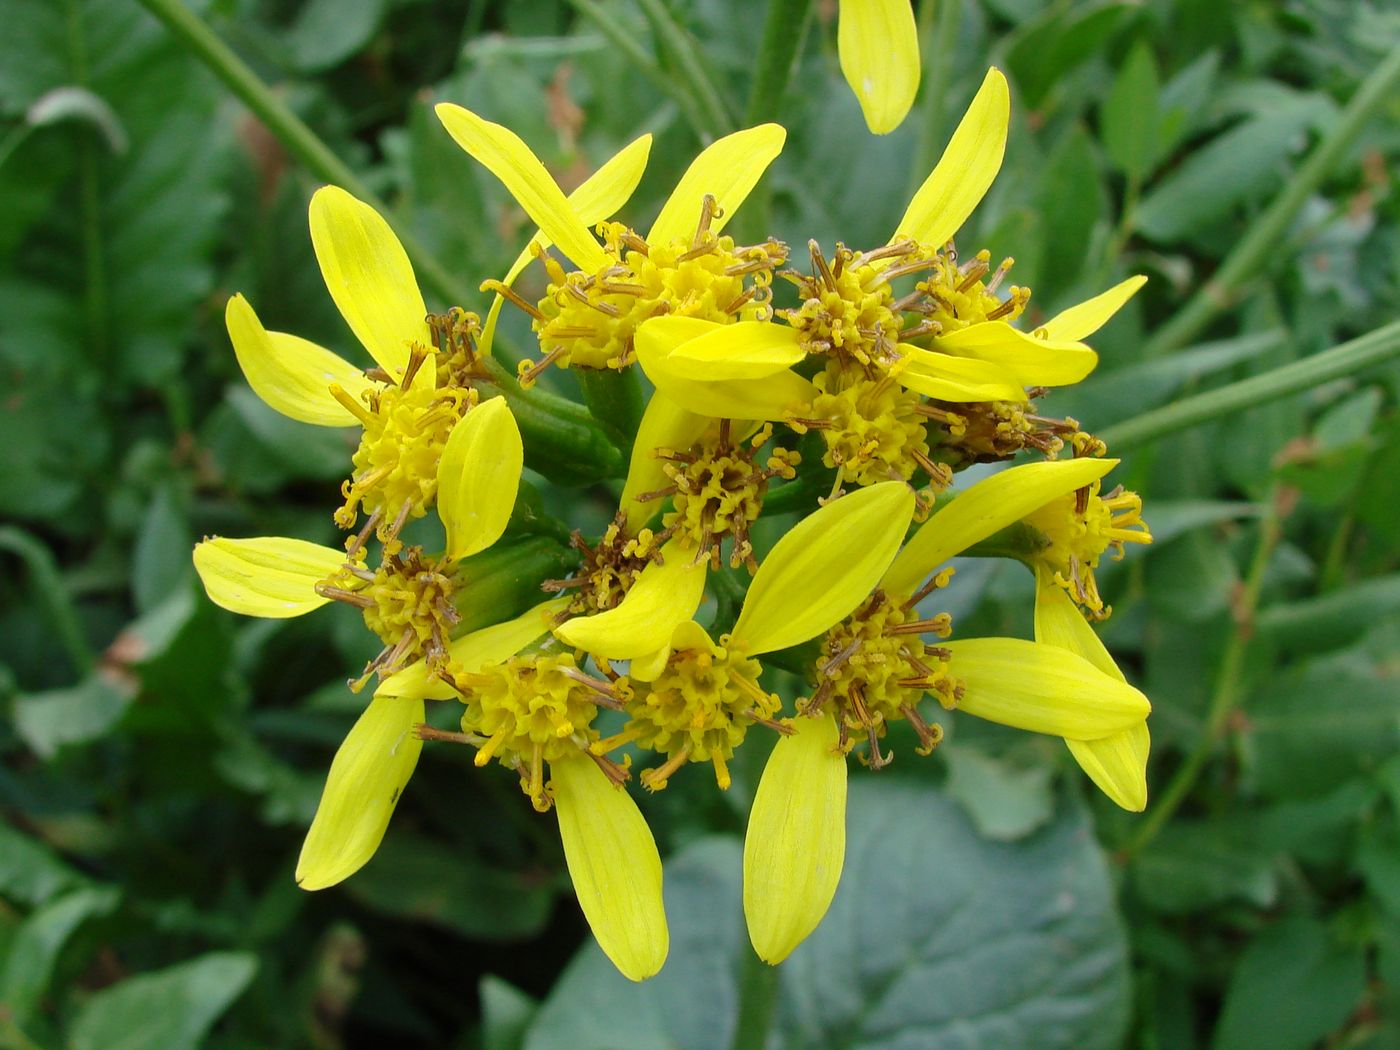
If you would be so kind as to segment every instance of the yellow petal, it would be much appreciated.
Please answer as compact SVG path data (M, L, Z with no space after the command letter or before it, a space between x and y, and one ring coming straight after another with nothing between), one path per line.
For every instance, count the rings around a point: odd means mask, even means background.
M512 513L523 467L523 446L520 432L504 398L491 398L471 409L454 427L444 447L438 466L438 512L447 532L446 556L454 560L482 551L494 544L504 531Z
M568 196L567 200L582 223L589 227L614 215L630 198L640 180L648 160L652 139L651 134L644 134L615 154ZM533 247L548 248L553 242L542 231L538 231L517 258L502 281L509 287L534 257ZM485 321L478 345L479 352L489 355L504 298L498 293L494 298Z
M266 404L292 419L323 426L353 426L360 420L329 393L329 386L336 383L358 400L360 392L371 385L362 371L332 352L316 344L293 335L265 330L252 307L241 294L236 294L227 301L225 312L226 325L240 366L250 386Z
M938 643L951 653L949 670L965 687L957 708L975 716L1028 731L1084 740L1101 738L1141 723L1151 711L1149 701L1139 690L1098 670L1087 660L1059 647L1014 638L978 638Z
M361 868L378 848L398 800L413 772L423 745L413 728L425 719L424 702L397 698L373 698L335 754L317 811L300 854L295 876L297 884L305 890L317 890L337 884Z
M1126 730L1092 741L1065 740L1070 752L1092 781L1117 805L1132 812L1141 812L1147 805L1146 769L1150 748L1150 734L1145 721ZM1120 681L1126 680L1099 637L1064 590L1056 585L1044 570L1038 570L1035 615L1036 641L1069 650L1086 659L1102 672Z
M662 867L654 839L639 809L625 790L614 785L592 761L580 754L551 764L551 778L566 862L582 911L603 951L625 977L640 982L656 974L664 964L669 948L669 935L663 906Z
M656 680L665 669L672 653L672 646L668 643L651 652L632 658L629 669L629 676L633 681L652 682Z
M744 201L765 171L783 148L787 131L779 125L770 123L738 131L717 140L700 153L691 164L663 206L647 237L648 242L664 244L694 235L705 195L712 195L721 209L709 228L718 234Z
M756 792L745 837L743 894L745 915L751 942L760 959L776 966L817 927L828 909L840 879L845 856L847 780L846 760L838 749L839 734L834 717L828 713L815 718L799 717L790 721L796 733L780 738L768 760Z
M997 365L1023 386L1061 386L1080 382L1092 372L1098 362L1097 354L1084 344L1073 341L1049 341L1021 331L1003 321L991 321L972 325L933 340L935 350Z
M503 662L548 633L555 617L571 603L570 598L557 598L535 606L513 619L477 630L452 641L448 646L449 661L467 673L477 672L482 668ZM457 692L433 672L426 660L420 659L381 682L375 691L376 698L383 696L441 700L456 698Z
M570 619L555 629L555 634L567 644L608 659L626 660L652 653L669 642L676 627L693 616L703 596L707 564L703 559L696 563L693 551L684 550L672 539L661 548L662 561L652 563L644 568L621 602L614 608L598 614Z
M338 571L346 562L345 551L291 538L273 537L238 539L214 537L196 544L193 556L194 564L209 597L216 604L235 613L268 618L288 618L302 615L322 606L331 600L315 593L314 586Z
M818 635L842 619L870 594L903 540L914 509L914 493L905 483L893 481L862 488L817 510L788 531L773 548L753 578L731 637L734 646L749 654L759 654L793 646Z
M594 272L610 265L608 257L543 165L524 142L509 129L485 120L463 107L442 102L434 109L449 133L462 148L498 178L531 219L576 266L587 272Z
M313 195L309 208L311 239L327 288L349 326L379 365L394 376L402 373L413 342L431 348L431 337L424 319L427 311L407 255L388 223L372 208L336 186L324 186ZM431 367L420 371L431 376Z
M787 369L755 380L734 379L715 382L704 382L688 379L678 374L668 359L681 343L709 331L712 323L693 318L663 317L647 321L638 328L634 346L644 372L658 390L684 409L706 417L754 420L781 420L790 411L813 400L819 394L813 384Z
M750 321L724 325L715 323L705 334L681 344L668 355L667 362L674 374L684 379L707 381L762 378L790 367L803 360L805 353L799 345L799 332L788 326L768 322Z
M685 410L658 391L650 399L644 412L633 446L629 468L619 505L626 515L626 527L634 535L655 512L663 501L638 501L636 496L666 488L669 482L664 469L667 461L654 455L658 449L685 450L701 437L710 422L708 417Z
M1117 313L1147 281L1146 276L1138 275L1125 280L1107 291L1082 303L1067 309L1045 323L1040 329L1049 340L1067 341L1082 340L1095 332Z
M1027 401L1027 396L1023 388L1007 370L993 363L926 350L909 344L899 344L906 365L895 374L898 381L907 388L930 397L952 402Z
M870 132L884 135L899 126L913 104L920 82L920 63L917 31L912 7L908 0L840 0L838 19L838 51L842 72L858 99Z
M1107 474L1118 461L1113 459L1082 458L1027 464L999 472L979 482L942 507L923 524L893 562L880 584L888 593L906 595L915 592L926 576L949 558L1014 523L1054 499L1082 487Z
M1005 148L1009 118L1009 90L1004 76L995 68L991 68L938 163L913 198L892 239L907 237L925 245L940 247L952 237L980 202L1000 168Z

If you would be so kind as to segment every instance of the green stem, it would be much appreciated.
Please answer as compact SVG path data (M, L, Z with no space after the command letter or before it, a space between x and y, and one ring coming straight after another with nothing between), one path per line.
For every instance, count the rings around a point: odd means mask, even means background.
M28 569L32 585L38 594L54 633L81 678L94 671L96 658L86 638L69 594L64 584L53 556L45 546L27 533L17 528L0 526L0 550L8 551L20 559Z
M780 115L784 96L793 70L801 31L811 6L811 0L770 0L758 53L756 69L745 114L745 125L750 126L775 119Z
M1388 325L1333 348L1246 379L1183 399L1107 429L1099 435L1115 449L1139 446L1180 430L1316 387L1327 382L1359 372L1400 355L1400 321Z
M1220 314L1235 304L1245 283L1278 258L1277 247L1304 204L1349 149L1376 111L1392 100L1400 81L1400 47L1396 47L1365 79L1334 124L1268 208L1254 222L1211 279L1143 347L1144 357L1160 356L1191 342Z
M645 77L655 86L674 100L698 137L705 139L711 132L694 96L682 85L667 76L661 68L638 42L634 33L615 18L609 11L593 0L566 0L574 9L590 20L618 51L626 57L630 66Z
M757 955L749 952L741 974L739 1007L731 1050L761 1050L765 1047L775 1011L779 988L778 969L763 962Z
M1214 691L1208 707L1206 722L1192 750L1166 787L1149 807L1148 814L1122 851L1121 855L1125 860L1137 854L1154 839L1192 790L1226 731L1231 717L1246 695L1242 681L1245 656L1255 632L1255 618L1265 573L1282 534L1278 491L1276 487L1267 500L1265 516L1261 519L1260 534L1243 589L1233 610L1235 627L1228 640L1218 669Z
M687 88L698 101L704 116L706 137L717 138L734 129L734 121L723 99L698 58L703 50L677 22L661 0L636 0L670 55Z
M466 305L475 292L468 284L451 275L376 194L252 71L205 23L178 0L136 0L165 25L169 31L211 69L287 149L317 178L339 186L374 208L386 219L409 255L420 278L448 303Z
M592 416L607 433L624 456L630 456L645 406L645 401L635 368L629 367L623 370L611 369L576 368L574 372Z

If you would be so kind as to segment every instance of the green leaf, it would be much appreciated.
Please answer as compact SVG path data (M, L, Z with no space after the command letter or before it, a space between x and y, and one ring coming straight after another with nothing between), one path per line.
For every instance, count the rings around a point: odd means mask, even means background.
M35 906L42 904L63 891L85 887L89 882L88 878L71 867L47 845L0 821L0 896Z
M192 573L190 554L194 541L185 513L174 496L171 486L163 486L156 494L146 512L133 551L132 588L137 610L143 614L151 612L185 584Z
M1052 266L1044 269L1037 281L1036 293L1052 300L1078 276L1085 262L1095 230L1106 209L1106 199L1099 175L1094 147L1086 132L1076 126L1058 145L1051 155L1041 177L1039 203L1041 213L1045 257L1054 261Z
M1359 949L1335 944L1323 924L1305 916L1294 916L1265 929L1246 950L1231 977L1212 1046L1214 1050L1303 1050L1342 1025L1360 1002L1366 982L1365 962Z
M552 887L537 876L489 867L459 849L404 832L390 831L370 863L344 884L347 893L362 904L392 916L443 926L473 938L488 940L511 940L531 937L547 922L554 895Z
M1052 819L1054 807L1049 768L1043 766L1020 769L969 747L949 748L945 755L949 770L947 793L961 804L984 837L1001 842L1023 838Z
M482 978L479 988L482 1010L482 1050L521 1050L529 1024L537 1012L539 1004L529 996L505 981L489 975Z
M1132 49L1100 106L1100 123L1105 152L1118 169L1131 180L1139 181L1149 173L1158 151L1157 125L1160 119L1158 110L1160 86L1156 63L1149 45L1141 39Z
M16 730L28 746L42 758L52 758L64 746L89 743L103 736L120 721L135 696L135 690L130 683L99 672L74 687L24 695L15 700L13 718Z
M1097 1050L1118 1047L1126 1025L1128 983L1124 942L1104 861L1080 810L1062 805L1051 824L1012 844L983 840L955 802L938 791L871 777L851 785L847 859L841 887L823 924L778 970L780 989L769 1049L882 1047ZM708 1050L731 1042L741 973L750 952L740 910L740 845L730 838L701 839L669 860L665 877L672 953L660 975L638 986L625 981L592 943L579 953L545 1002L529 1032L526 1050L597 1050L622 1046Z
M284 41L291 51L295 65L304 73L316 73L337 65L363 48L378 29L383 19L386 5L385 0L367 0L349 5L333 0L310 0L302 6L295 23L285 34Z
M1258 633L1297 655L1323 651L1349 644L1371 626L1400 614L1400 573L1360 581L1344 588L1303 600L1270 605L1256 617L1255 626Z
M0 1001L14 1021L22 1026L48 987L56 961L66 942L82 923L92 918L108 915L115 907L121 895L114 887L80 889L57 898L27 917L15 931L0 971Z
M258 969L257 957L249 952L223 952L207 954L157 972L140 974L94 994L77 1012L69 1032L69 1050L194 1050L218 1018L245 989Z
M1274 904L1279 892L1273 857L1239 828L1225 823L1178 822L1166 825L1149 847L1138 857L1132 868L1133 885L1141 899L1154 910L1169 914L1182 914L1202 910L1229 901L1240 900L1264 909Z

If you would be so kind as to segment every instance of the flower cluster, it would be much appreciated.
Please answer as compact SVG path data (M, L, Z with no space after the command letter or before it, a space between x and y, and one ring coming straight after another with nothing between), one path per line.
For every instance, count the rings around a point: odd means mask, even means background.
M639 981L659 971L668 951L660 856L627 783L658 792L699 763L727 790L734 751L757 733L775 739L752 806L745 848L744 908L759 956L776 964L816 927L834 894L843 862L848 755L877 770L895 758L885 735L904 721L922 755L938 746L950 711L1061 738L1090 779L1126 810L1145 807L1149 701L1121 675L1089 623L1109 615L1094 574L1104 554L1150 540L1137 494L1103 487L1117 460L1075 421L1039 415L1037 397L1089 375L1097 356L1085 342L1143 283L1136 277L1032 327L1024 325L1031 290L1007 283L1012 261L956 250L952 239L988 189L1000 165L1010 112L1006 80L992 69L940 160L884 243L863 248L809 243L796 264L780 241L740 244L723 230L783 147L784 129L767 124L721 138L696 157L645 234L612 219L640 180L651 139L638 139L568 196L518 136L455 104L437 107L446 131L507 188L540 231L505 276L481 284L494 297L484 321L460 308L429 314L407 256L382 216L340 189L325 187L310 202L311 238L332 299L377 365L365 372L300 337L266 330L241 295L227 303L227 326L248 383L272 408L313 425L362 428L333 520L347 535L335 548L284 537L204 539L193 558L211 599L236 613L296 617L334 600L356 607L383 647L350 684L373 695L336 755L296 872L303 889L341 882L371 859L426 740L466 745L478 766L506 766L537 811L554 810L579 902L602 948L625 975ZM512 522L535 514L520 489L526 455L538 456L516 415L542 411L535 386L557 369L573 374L597 430L610 434L628 463L615 516L602 535L512 542ZM939 598L954 581L949 559L979 545L1020 558L1036 575L1035 639L962 637ZM525 313L537 347L512 373L492 351L505 304ZM802 695L782 697L772 686L775 668L802 669ZM526 299L515 281L537 259L543 270L543 296ZM1028 460L954 487L959 471L1024 455ZM430 725L427 702L455 704L460 730Z

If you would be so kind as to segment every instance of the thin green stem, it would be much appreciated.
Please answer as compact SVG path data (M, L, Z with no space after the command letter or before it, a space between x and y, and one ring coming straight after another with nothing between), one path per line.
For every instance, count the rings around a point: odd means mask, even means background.
M1232 611L1235 623L1221 659L1205 723L1193 749L1149 809L1148 814L1122 851L1121 856L1127 859L1137 854L1154 839L1190 793L1227 730L1231 717L1246 696L1242 681L1245 657L1255 632L1255 618L1265 573L1282 535L1279 493L1276 487L1268 498L1259 536L1245 582Z
M54 634L81 678L87 675L96 667L96 658L86 638L70 596L54 559L48 548L27 533L17 528L0 526L0 550L7 551L19 558L26 566L31 584L36 591Z
M1147 358L1164 354L1190 343L1221 313L1231 308L1239 299L1243 286L1278 257L1277 247L1304 204L1350 148L1368 122L1380 108L1392 100L1400 83L1400 47L1396 47L1363 82L1339 117L1268 208L1253 223L1210 280L1151 338L1142 351Z
M1394 322L1341 345L1250 378L1179 400L1107 429L1099 435L1115 450L1142 445L1177 431L1313 388L1324 383L1359 372L1400 355L1400 322Z
M731 1050L764 1050L775 1012L779 987L778 968L764 963L756 954L748 953L741 975L739 1007Z
M165 25L169 31L207 65L301 163L319 179L340 186L382 214L404 246L420 278L442 298L452 304L467 304L475 292L467 283L453 276L347 165L195 14L178 0L136 0Z
M715 139L734 129L734 120L723 98L700 61L702 50L691 37L676 21L662 0L636 0L670 55L686 86L699 103L705 120L707 136Z
M566 0L572 7L591 22L628 61L629 65L676 102L697 136L703 139L712 133L696 99L683 85L668 77L637 40L635 34L595 0Z
M811 0L770 0L759 49L756 68L745 115L745 125L751 126L780 117L783 100L793 69L801 32L811 6Z

